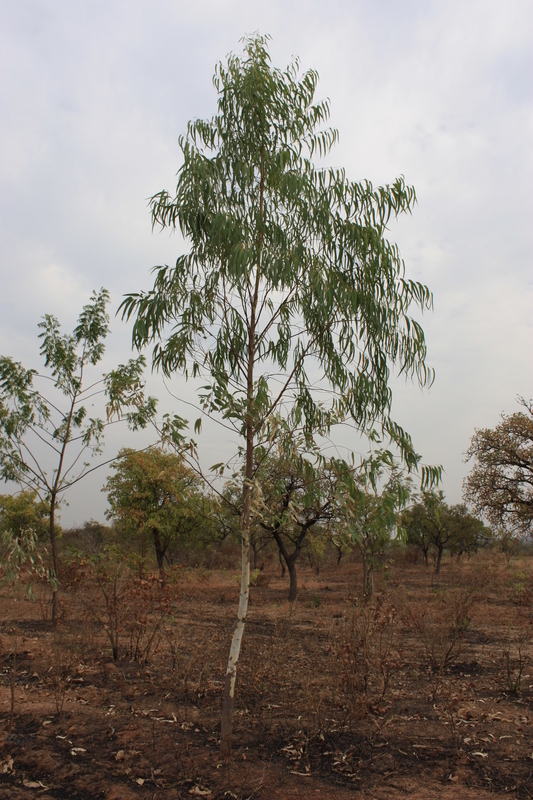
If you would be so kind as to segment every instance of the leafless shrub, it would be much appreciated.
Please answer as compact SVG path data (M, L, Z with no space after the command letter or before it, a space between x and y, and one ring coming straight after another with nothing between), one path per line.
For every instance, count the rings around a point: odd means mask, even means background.
M167 583L163 586L158 575L151 574L142 579L131 577L127 589L127 597L128 615L124 622L124 638L127 642L125 655L134 661L146 662L157 653L165 637L164 630L172 616L172 605L176 595L176 586Z
M504 691L516 695L520 693L524 671L530 662L529 656L527 652L531 639L531 631L528 626L524 625L514 630L509 628L502 652L502 666L497 677L497 681Z
M62 713L68 689L74 675L76 660L76 648L75 643L72 638L59 632L54 634L51 652L52 662L47 674L48 680L51 684L53 692L56 709L58 716Z
M374 596L366 603L354 602L349 616L342 620L339 633L333 638L332 654L337 666L337 677L338 690L337 702L345 711L347 721L366 716L369 711L374 710L385 697L389 687L392 674L402 664L402 653L396 639L397 625L397 609L395 603L383 593Z
M479 597L479 588L472 582L460 587L440 587L436 590L426 592L424 597L408 604L404 612L404 621L413 631L420 645L423 656L421 665L431 676L433 685L432 696L436 697L443 671L451 666L461 654L465 635L471 625L475 605Z
M16 636L14 640L14 646L12 651L9 655L10 666L9 673L10 701L10 706L7 733L9 736L12 732L14 720L15 706L15 691L17 667L18 641L18 636Z
M250 700L252 706L276 703L281 685L289 683L292 671L290 668L291 656L295 656L294 639L291 635L292 625L288 619L275 619L270 627L260 633L256 645L244 650L242 670L244 678L249 683L251 691Z
M164 641L170 642L172 662L175 666L177 652L172 649L171 625L167 624L172 618L172 609L177 593L177 585L173 582L162 583L158 575L148 573L141 578L133 574L126 560L116 548L104 548L105 558L96 557L87 561L87 579L96 581L100 591L90 604L90 611L99 622L109 639L114 660L124 657L146 664L159 650Z

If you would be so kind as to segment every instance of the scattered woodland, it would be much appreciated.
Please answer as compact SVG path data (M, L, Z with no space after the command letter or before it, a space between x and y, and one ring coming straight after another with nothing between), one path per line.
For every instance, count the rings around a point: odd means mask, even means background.
M390 222L414 209L416 193L401 177L385 187L348 180L344 170L314 166L337 142L338 132L328 127L329 102L314 99L319 77L313 69L301 74L297 59L283 71L271 66L267 37L255 34L216 68L217 112L211 120L193 120L179 141L182 157L175 192L159 191L150 202L153 226L180 233L190 249L171 266L157 266L152 290L126 295L118 311L132 326L132 345L140 354L104 374L99 371L109 330L109 293L103 288L92 293L72 333L64 333L57 318L47 313L39 324L41 370L29 369L9 356L0 355L0 475L7 489L0 497L0 797L100 798L234 798L436 798L531 797L533 793L533 402L519 397L519 410L472 434L462 503L449 505L441 487L442 467L425 464L408 434L392 416L391 373L401 373L423 387L434 381L419 316L433 307L429 288L409 278L397 247L387 239ZM152 367L166 376L202 377L196 423L158 411L158 400L145 394L145 348L152 348ZM96 469L106 470L107 524L90 519L79 529L61 528L61 508L73 487ZM238 436L239 447L226 461L206 469L200 458L202 415L212 416ZM337 426L369 441L364 457L323 446ZM104 450L108 427L123 426L125 445L117 455ZM136 450L135 433L143 428L152 432L154 445Z

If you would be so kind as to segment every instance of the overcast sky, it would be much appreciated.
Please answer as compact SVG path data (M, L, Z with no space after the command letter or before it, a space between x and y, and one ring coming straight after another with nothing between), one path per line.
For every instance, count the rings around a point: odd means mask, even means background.
M320 74L318 96L331 98L332 122L341 135L331 161L346 168L349 177L386 184L402 173L416 189L419 202L412 217L404 217L391 228L390 238L399 243L409 276L427 284L434 292L434 312L424 316L429 362L437 370L434 386L426 391L395 381L393 415L409 432L426 463L441 463L445 470L443 488L449 502L461 502L461 482L469 467L462 461L475 427L496 426L501 411L517 411L516 395L533 396L532 311L533 3L529 0L334 0L328 2L232 0L0 0L0 129L1 235L0 353L39 368L37 324L44 313L54 313L68 332L94 289L104 286L111 292L113 314L123 294L151 287L150 267L173 261L181 245L177 238L151 231L146 199L162 188L173 190L181 155L176 141L192 117L210 118L217 108L212 79L215 64L240 47L241 36L257 31L270 34L273 64L283 69L295 55ZM63 516L64 525L104 516L103 472L72 495ZM221 428L207 425L198 442L205 466L230 454L234 446ZM130 329L114 318L103 369L130 357ZM163 407L194 419L196 413L171 398L156 377L149 384ZM111 435L108 456L121 445L138 446L145 440ZM195 399L191 388L176 378L171 389L179 397Z

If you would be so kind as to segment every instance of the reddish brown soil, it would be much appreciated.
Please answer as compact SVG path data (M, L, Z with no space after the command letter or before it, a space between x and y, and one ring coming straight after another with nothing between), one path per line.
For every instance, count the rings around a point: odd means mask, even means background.
M360 576L356 565L326 568L318 578L310 571L300 570L300 597L293 607L285 600L288 587L271 564L254 590L238 677L233 759L222 764L218 752L219 716L224 668L236 606L237 587L230 571L185 571L172 577L162 598L158 582L121 579L118 608L119 652L114 662L103 625L109 623L101 593L90 574L71 567L62 596L63 618L55 631L43 617L46 608L5 586L0 595L1 682L0 687L0 798L106 799L112 800L185 798L279 800L347 798L450 800L496 796L530 798L533 794L533 665L532 564L525 560L508 567L499 557L479 556L459 564L445 562L438 586L424 567L399 558L378 579L374 596L368 603L356 597Z

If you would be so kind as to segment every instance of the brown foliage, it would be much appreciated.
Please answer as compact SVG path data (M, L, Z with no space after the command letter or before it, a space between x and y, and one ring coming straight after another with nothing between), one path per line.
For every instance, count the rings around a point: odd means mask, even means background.
M474 468L464 483L464 495L467 502L471 503L476 512L485 515L493 525L516 531L526 536L533 531L533 402L520 399L521 404L526 410L509 415L502 414L500 423L493 429L482 429L476 430L467 453L467 461L473 460Z

